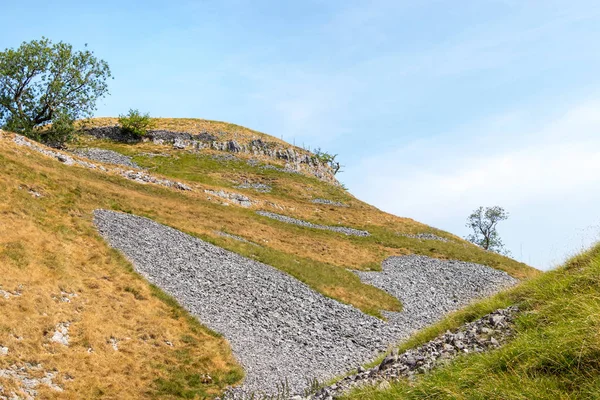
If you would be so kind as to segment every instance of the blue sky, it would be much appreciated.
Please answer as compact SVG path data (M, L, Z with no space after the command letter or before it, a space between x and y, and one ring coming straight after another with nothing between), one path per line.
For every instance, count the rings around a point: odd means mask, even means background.
M157 1L131 2L32 1L27 3L2 0L3 27L0 49L43 36L82 47L85 43L112 67L111 95L99 103L97 116L114 116L135 107L154 116L208 118L244 125L301 145L321 147L335 153L346 167L340 178L354 195L389 212L415 219L462 236L468 233L464 225L467 214L480 205L502 205L512 214L499 230L513 256L539 268L550 268L600 237L600 35L600 3L596 1L486 1L314 0L292 1Z

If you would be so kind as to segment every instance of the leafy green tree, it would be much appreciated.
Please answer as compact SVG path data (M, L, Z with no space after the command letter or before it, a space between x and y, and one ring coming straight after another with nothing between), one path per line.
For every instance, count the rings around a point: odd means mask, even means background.
M18 132L40 141L63 141L75 130L68 127L70 121L71 128L76 119L91 116L96 107L96 101L108 94L107 80L112 76L107 63L95 57L93 53L87 50L81 51L74 51L71 45L63 42L54 43L45 37L41 39L22 43L18 49L8 49L0 53L0 123L8 130ZM61 129L48 129L49 124L59 123Z
M119 119L118 121L121 126L123 130L139 138L146 135L148 130L154 126L153 122L150 117L148 113L142 114L136 109L130 109L126 115L119 115Z
M466 239L471 242L478 245L486 250L488 250L503 254L509 253L504 247L504 245L497 231L497 226L499 222L508 219L509 215L502 207L496 206L491 207L479 207L468 217L466 226L472 229L473 233L467 236Z

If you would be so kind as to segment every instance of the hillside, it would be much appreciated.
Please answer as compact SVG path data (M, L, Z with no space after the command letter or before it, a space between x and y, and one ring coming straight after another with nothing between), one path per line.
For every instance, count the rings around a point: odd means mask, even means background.
M348 370L375 352L476 298L504 287L511 280L537 277L538 271L504 256L487 252L451 234L408 219L390 215L356 199L339 184L328 167L319 163L309 151L291 146L273 137L231 124L201 120L157 119L155 130L144 142L125 137L114 127L115 119L96 119L82 126L88 133L66 151L53 150L5 132L0 136L0 306L4 312L0 325L0 347L7 350L0 358L0 386L5 393L23 391L25 379L39 379L29 396L45 398L198 398L220 395L227 386L241 383L251 356L231 353L245 346L221 331L224 337L205 326L219 327L220 321L196 320L180 304L197 316L206 315L198 296L191 295L194 285L185 288L170 286L164 280L192 261L186 259L195 248L217 257L210 267L244 265L274 276L260 293L248 293L259 301L269 292L294 293L302 310L306 298L314 298L324 316L336 307L348 313L348 326L359 323L381 326L376 349L364 332L348 331ZM393 317L417 310L408 297L401 301L403 288L389 286L399 265L444 268L460 277L453 292L444 292L446 283L432 273L427 282L437 282L441 307L408 329ZM120 216L132 214L130 229L116 232L110 217L100 221L98 215ZM342 372L341 364L332 364L335 354L319 359L336 370L320 372L323 377ZM164 277L145 267L165 255L166 250ZM333 338L345 329L345 324L332 321ZM161 243L162 235L174 228L174 242ZM242 300L246 275L235 290ZM452 298L464 288L474 288L462 298ZM172 243L188 242L189 246L179 251ZM255 317L273 310L257 308ZM200 276L181 275L181 279L204 279ZM417 285L414 296L426 297ZM314 323L304 322L310 334ZM95 210L118 213L99 215Z
M462 357L447 365L410 381L405 378L386 386L385 390L370 388L358 390L342 398L348 400L434 399L599 399L600 393L600 244L569 260L561 267L522 284L511 290L466 308L417 335L401 347L401 351L423 344L446 331L455 329L464 323L499 308L518 305L519 311L515 321L513 336L504 346L490 352Z

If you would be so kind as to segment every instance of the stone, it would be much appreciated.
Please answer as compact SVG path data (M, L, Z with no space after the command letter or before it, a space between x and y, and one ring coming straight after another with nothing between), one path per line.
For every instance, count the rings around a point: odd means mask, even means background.
M65 346L69 346L69 342L70 338L69 335L69 331L70 323L66 322L64 323L60 323L56 326L55 331L52 337L51 336L51 341L61 344Z
M244 207L251 207L255 202L248 197L244 195L238 193L228 192L221 190L217 190L219 191L207 189L204 192L230 201L237 205Z
M183 140L179 139L175 139L173 143L173 148L178 149L184 149L186 148L186 144Z
M389 381L382 381L377 385L377 389L381 391L383 391L391 389L391 385Z
M234 140L227 142L227 149L228 151L238 153L242 151L242 149L240 145Z
M506 318L502 315L495 315L491 317L490 321L494 327L500 326L504 321L505 319Z

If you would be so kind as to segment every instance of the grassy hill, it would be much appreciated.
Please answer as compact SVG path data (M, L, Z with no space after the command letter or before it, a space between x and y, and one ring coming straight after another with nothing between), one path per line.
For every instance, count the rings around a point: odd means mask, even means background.
M128 261L107 246L93 226L92 211L99 208L129 212L152 219L238 253L273 266L293 276L323 294L380 317L382 310L400 311L402 305L394 296L364 283L350 270L380 270L382 260L391 255L417 254L484 264L504 271L521 280L536 277L539 271L506 257L487 252L455 236L406 218L390 215L358 200L339 185L332 185L307 174L263 167L269 165L282 168L285 162L266 157L209 149L175 149L172 145L143 142L127 144L85 136L70 147L110 149L128 156L154 176L178 180L193 189L186 191L127 180L106 166L107 171L71 166L14 143L14 134L2 133L0 139L0 287L8 295L0 297L0 345L10 349L0 360L0 370L25 362L56 373L53 381L65 390L58 393L40 385L39 393L48 398L166 398L214 396L242 379L244 373L231 354L227 342L198 323L166 295L136 274ZM250 141L258 137L279 146L291 147L276 138L234 125L212 121L161 119L155 121L157 128L196 133L202 130L219 136L220 140ZM318 224L346 226L371 232L369 237L357 237L283 223L257 214L257 210L271 211ZM213 194L221 190L245 195L253 201L252 207L242 207ZM68 320L69 346L51 340ZM266 184L272 188L268 194L238 185L249 182ZM422 240L408 235L432 233L448 241ZM312 203L316 197L343 203L348 207ZM114 125L114 119L92 120L93 126ZM222 236L219 232L237 235L261 246ZM31 367L30 376L40 378L41 371ZM11 383L0 377L0 385L10 389Z

